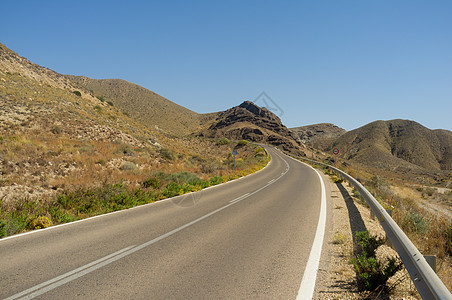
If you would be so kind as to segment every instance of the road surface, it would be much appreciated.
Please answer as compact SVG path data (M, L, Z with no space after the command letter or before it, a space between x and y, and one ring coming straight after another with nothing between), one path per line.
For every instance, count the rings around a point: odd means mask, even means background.
M309 257L314 257L314 270L308 268L308 277L315 273L315 255L321 252L316 248L311 252L313 242L321 227L317 230L321 208L322 183L317 171L284 155L275 149L267 147L273 159L266 168L257 173L204 191L77 222L0 240L0 299L105 299L243 299L250 298L295 299L300 290L300 286Z

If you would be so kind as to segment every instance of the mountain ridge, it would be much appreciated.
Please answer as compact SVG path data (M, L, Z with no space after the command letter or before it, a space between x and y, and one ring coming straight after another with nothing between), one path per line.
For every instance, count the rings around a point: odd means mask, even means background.
M396 168L401 166L409 168L422 168L428 170L452 170L452 132L447 130L439 129L433 130L429 129L418 123L410 120L395 119L386 121L375 121L354 130L344 133L328 146L323 149L330 152L334 147L340 149L340 157L350 161L355 161L376 166L383 166L386 168Z

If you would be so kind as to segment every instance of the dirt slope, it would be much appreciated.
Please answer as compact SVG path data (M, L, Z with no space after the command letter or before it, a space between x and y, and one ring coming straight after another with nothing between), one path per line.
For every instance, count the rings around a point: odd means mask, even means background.
M99 80L81 76L68 76L69 79L90 91L96 96L105 101L110 101L123 112L129 116L150 127L162 130L167 133L177 136L182 136L201 130L201 125L206 116L194 112L171 101L141 86L119 79L105 79Z

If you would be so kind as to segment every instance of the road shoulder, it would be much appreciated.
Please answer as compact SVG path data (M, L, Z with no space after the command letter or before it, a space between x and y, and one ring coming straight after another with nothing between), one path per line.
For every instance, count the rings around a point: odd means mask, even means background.
M323 175L327 191L327 204L328 214L327 226L319 270L315 293L313 299L362 299L369 296L368 293L359 291L357 285L355 273L353 267L349 261L353 254L353 232L367 230L373 235L384 236L384 231L378 221L370 217L370 209L363 204L358 200L351 196L353 188L349 187L347 183L337 184L332 182L327 175ZM387 295L371 296L371 299L420 299L405 269L390 279L389 285L394 284L395 288L391 295ZM390 246L384 245L379 250L378 255L382 257L389 256L397 256L397 253Z

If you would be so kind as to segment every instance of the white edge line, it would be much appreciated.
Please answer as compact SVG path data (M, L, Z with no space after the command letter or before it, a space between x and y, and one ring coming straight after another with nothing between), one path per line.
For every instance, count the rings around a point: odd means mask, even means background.
M314 240L309 257L308 262L304 271L302 280L298 293L296 300L312 299L314 292L319 266L321 255L325 231L326 223L326 191L324 182L322 177L319 171L310 166L305 164L316 172L320 180L321 186L321 201L320 214L315 236Z
M0 239L0 243L3 241L23 236L44 231L49 230L55 229L61 227L86 221L115 214L134 209L144 207L151 205L155 205L159 203L163 203L177 198L183 196L198 192L197 190L196 192L192 192L182 195L178 195L173 197L160 200L154 202L141 205L121 210L115 211L86 218L66 223L56 225L45 228L33 230L18 234L10 236L5 237ZM202 190L206 190L219 187L242 179L250 177L262 171L268 167L272 164L273 160L270 160L265 167L251 174L212 186L208 187Z

